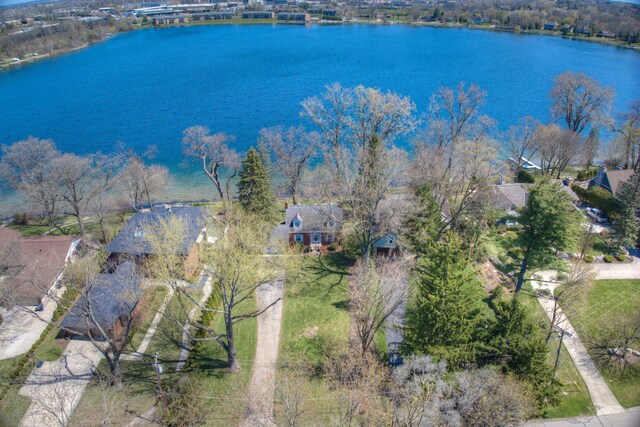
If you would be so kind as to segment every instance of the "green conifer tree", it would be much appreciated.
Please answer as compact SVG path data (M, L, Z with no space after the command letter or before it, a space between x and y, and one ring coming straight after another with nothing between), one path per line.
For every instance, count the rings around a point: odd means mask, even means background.
M255 149L251 147L242 161L242 167L239 174L238 193L238 197L241 207L248 213L256 215L266 220L271 220L274 216L275 198L271 188L269 173L264 163L262 158Z
M639 235L640 229L640 219L639 215L640 209L640 173L635 173L625 182L621 186L616 198L616 206L617 214L613 223L614 232L616 243L621 246L627 247L635 245L640 237Z
M483 296L482 287L477 278L467 253L462 247L461 239L452 232L447 232L441 241L432 243L429 249L429 256L419 258L417 269L417 295L408 313L406 343L410 350L419 353L426 353L438 358L444 358L451 366L457 366L474 360L482 319L480 306Z

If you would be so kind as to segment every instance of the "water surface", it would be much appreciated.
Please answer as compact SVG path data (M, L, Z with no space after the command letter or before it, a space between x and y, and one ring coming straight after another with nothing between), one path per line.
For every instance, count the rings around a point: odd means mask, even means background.
M623 109L633 99L640 97L640 54L630 49L540 35L521 35L491 31L400 26L341 25L336 26L217 25L143 30L123 34L86 49L0 73L0 143L8 144L30 136L53 139L61 150L82 153L96 151L111 152L119 141L141 152L152 143L160 148L156 161L169 167L176 178L173 193L188 198L208 197L199 185L205 182L194 167L181 164L180 134L184 128L198 124L208 126L212 131L234 133L238 150L244 151L255 142L259 130L266 126L301 123L299 103L305 98L321 92L325 85L337 81L346 86L361 84L410 95L420 112L425 112L430 95L440 86L454 86L460 81L477 83L488 92L486 111L504 129L527 114L548 121L548 94L555 76L567 70L582 71L617 90L616 109Z

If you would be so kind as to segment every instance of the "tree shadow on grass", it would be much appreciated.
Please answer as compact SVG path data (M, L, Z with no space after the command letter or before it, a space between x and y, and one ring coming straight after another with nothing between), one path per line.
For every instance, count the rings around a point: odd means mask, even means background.
M338 253L315 256L309 260L305 269L310 275L307 288L311 287L313 290L323 291L328 295L337 288L345 287L348 283L348 263L344 256Z

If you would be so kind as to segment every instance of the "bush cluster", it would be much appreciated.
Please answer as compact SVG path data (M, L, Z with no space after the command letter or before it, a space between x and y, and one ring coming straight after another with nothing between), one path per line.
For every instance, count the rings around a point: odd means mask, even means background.
M519 171L516 179L518 183L535 183L535 178L532 174L527 171L523 169L520 169Z
M604 257L604 261L607 263L612 263L614 261L614 257L611 255L605 255Z
M575 184L571 186L571 188L580 200L602 211L608 216L615 210L615 200L612 194L606 190L600 187L594 187L587 189L585 189L579 185Z
M595 259L594 256L590 255L585 255L584 257L584 261L587 263L593 263Z
M626 258L624 254L620 253L616 255L616 259L621 262L624 262Z
M578 172L577 177L577 181L587 181L593 178L597 175L597 169L588 169L586 170L582 170Z

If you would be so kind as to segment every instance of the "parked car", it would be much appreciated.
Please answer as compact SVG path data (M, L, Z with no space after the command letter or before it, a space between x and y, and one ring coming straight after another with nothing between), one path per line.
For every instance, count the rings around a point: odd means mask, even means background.
M586 209L587 215L593 219L597 222L601 223L607 221L606 217L604 215L600 209L594 208L589 207L587 208Z

